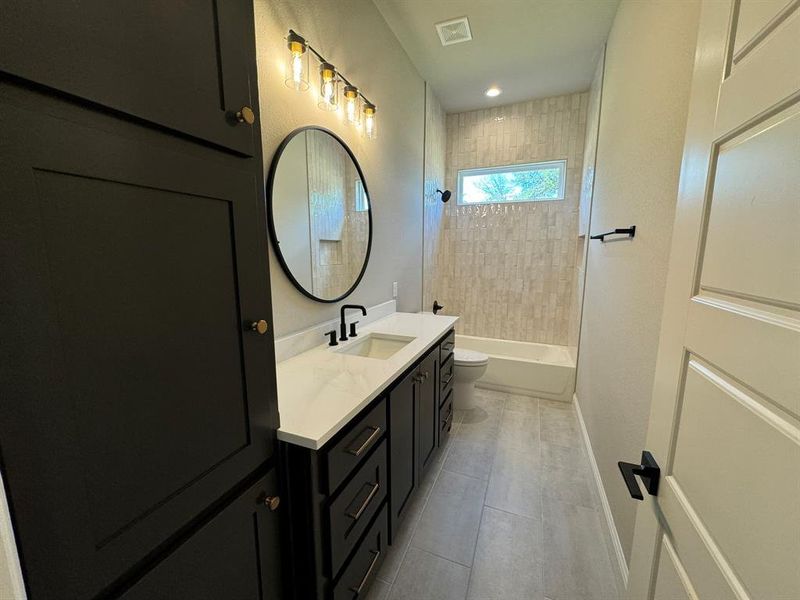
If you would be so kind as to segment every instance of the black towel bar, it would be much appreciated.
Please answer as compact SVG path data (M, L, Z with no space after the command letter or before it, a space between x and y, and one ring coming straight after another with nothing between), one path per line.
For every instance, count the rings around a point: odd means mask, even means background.
M627 228L617 228L611 231L596 235L590 236L590 239L598 239L604 242L606 236L617 234L625 234L632 238L635 236L636 226L634 225Z

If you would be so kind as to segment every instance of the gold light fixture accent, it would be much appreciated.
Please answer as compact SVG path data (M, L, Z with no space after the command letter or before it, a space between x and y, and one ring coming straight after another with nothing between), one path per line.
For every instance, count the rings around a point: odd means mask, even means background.
M287 59L285 83L288 87L301 91L306 91L309 87L308 73L309 71L308 47L304 38L291 30L286 39L289 55Z
M290 29L286 39L288 51L285 82L288 87L303 91L310 87L308 77L309 70L308 63L310 53L319 61L319 108L328 111L338 111L340 100L339 86L343 85L341 96L345 119L348 123L355 126L367 139L375 139L377 131L376 114L376 106L367 99L365 95L306 41L301 35Z
M368 102L365 102L363 110L364 114L364 136L369 139L376 139L377 135L376 110L376 106Z
M324 110L335 111L338 107L338 85L339 81L335 67L331 64L326 62L322 62L319 69L320 77L320 98L317 105Z

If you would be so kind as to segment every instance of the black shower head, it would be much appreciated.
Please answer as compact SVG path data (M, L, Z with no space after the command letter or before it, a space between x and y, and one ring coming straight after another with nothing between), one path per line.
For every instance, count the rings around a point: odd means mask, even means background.
M444 190L444 191L437 189L436 192L440 194L442 202L445 203L450 199L451 195L451 191L449 190Z

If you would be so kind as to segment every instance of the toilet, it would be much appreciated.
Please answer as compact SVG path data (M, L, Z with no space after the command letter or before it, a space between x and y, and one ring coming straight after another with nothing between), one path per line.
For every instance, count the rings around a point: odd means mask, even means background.
M467 410L475 408L476 404L475 395L475 383L486 371L489 359L488 355L480 352L456 347L454 351L454 408L461 410Z

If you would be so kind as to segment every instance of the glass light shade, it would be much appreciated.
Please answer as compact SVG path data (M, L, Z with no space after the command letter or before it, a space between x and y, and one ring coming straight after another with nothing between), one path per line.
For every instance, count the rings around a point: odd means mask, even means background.
M376 108L375 105L365 102L363 110L364 117L363 128L364 136L369 139L375 139L377 135Z
M285 78L285 85L293 89L304 91L309 88L309 54L305 40L300 36L291 31L287 39L287 44L288 54L286 63Z
M324 62L320 64L320 98L318 104L319 108L330 111L335 111L338 107L339 94L338 89L339 81L336 74L335 67L329 63Z
M361 99L358 90L355 86L346 85L343 90L343 102L345 117L348 123L359 127L361 123L362 112Z

